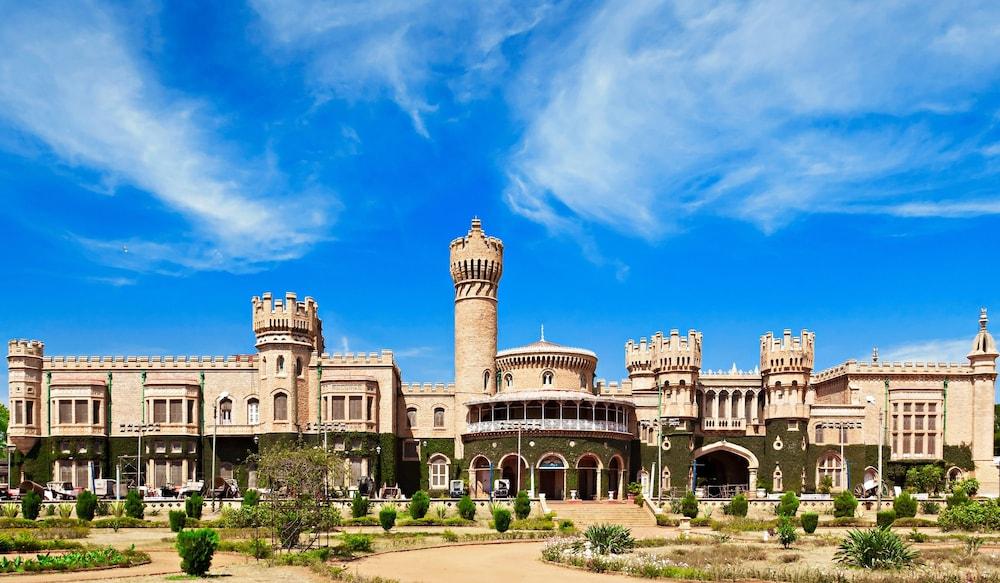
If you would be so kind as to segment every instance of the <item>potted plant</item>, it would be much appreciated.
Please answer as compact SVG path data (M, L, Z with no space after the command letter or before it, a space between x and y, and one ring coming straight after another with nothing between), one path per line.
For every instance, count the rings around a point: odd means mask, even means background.
M632 482L628 484L627 491L628 500L633 501L637 495L641 494L641 485L637 482Z
M767 489L765 484L762 479L758 478L756 485L756 498L766 498L767 494Z

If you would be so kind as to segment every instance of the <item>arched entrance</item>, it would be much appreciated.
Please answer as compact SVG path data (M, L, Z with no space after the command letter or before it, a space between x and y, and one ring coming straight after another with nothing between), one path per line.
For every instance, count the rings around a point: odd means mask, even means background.
M695 488L704 488L704 495L710 497L730 497L740 492L746 491L755 485L759 465L756 456L746 448L726 442L716 442L695 450L692 454L694 464Z
M564 498L565 492L565 479L567 466L565 460L557 454L549 454L542 457L537 466L539 475L539 492L545 494L546 498L552 500L560 500Z
M518 458L516 454L507 454L500 462L500 469L498 478L509 480L511 496L515 496L522 489L527 490L522 485L529 480L530 476L527 462L521 457L520 483L518 480L518 475L517 462Z
M613 493L614 496L620 498L619 492L622 482L622 477L623 465L620 457L616 455L610 460L608 470L609 481L608 490Z
M599 474L601 467L600 460L593 454L588 453L582 456L577 463L577 482L578 498L582 500L592 500L600 497L599 492L600 485Z
M488 496L492 489L491 476L492 472L490 462L488 459L480 455L473 459L470 465L469 471L470 475L469 481L470 487L470 496L474 498L480 498Z

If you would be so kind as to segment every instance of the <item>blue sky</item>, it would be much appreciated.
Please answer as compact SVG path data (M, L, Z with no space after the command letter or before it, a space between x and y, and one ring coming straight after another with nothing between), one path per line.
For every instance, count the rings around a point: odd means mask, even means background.
M447 269L447 243L465 232L473 214L507 244L501 295L501 348L534 340L544 322L547 339L597 350L600 377L622 378L624 341L673 328L704 330L706 368L754 367L760 333L785 328L816 330L818 368L865 356L877 344L884 358L962 360L972 343L980 306L992 306L1000 321L996 233L1000 231L1000 8L990 2L805 4L798 2L503 2L481 3L254 1L246 3L32 3L3 1L0 25L0 224L6 244L5 299L0 325L6 336L43 339L50 354L232 354L252 351L249 297L267 290L313 295L320 304L329 351L395 349L406 381L446 381L452 378L452 288Z

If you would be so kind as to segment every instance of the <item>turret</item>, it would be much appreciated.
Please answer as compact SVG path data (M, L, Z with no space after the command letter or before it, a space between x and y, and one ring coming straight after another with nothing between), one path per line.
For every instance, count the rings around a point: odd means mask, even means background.
M972 408L977 414L971 416L969 422L973 424L972 455L976 470L976 478L980 480L982 492L1000 492L1000 479L993 461L994 399L996 375L996 361L998 354L996 342L987 328L988 320L986 308L981 308L979 320L979 330L973 342L968 358L973 371L972 399Z
M770 332L762 336L760 342L760 368L768 405L767 412L768 419L781 418L804 418L808 416L806 404L811 404L813 398L812 389L809 385L809 378L813 367L815 334L806 330L802 330L800 337L793 337L790 329L784 329L782 337L777 338Z
M10 340L8 344L8 377L10 406L9 441L19 446L30 447L41 432L44 343L36 340Z
M252 297L253 326L259 358L258 372L261 397L261 421L267 423L273 423L272 430L276 432L297 431L297 426L315 418L316 412L308 409L316 406L309 397L307 372L313 357L323 351L322 323L318 315L318 305L310 296L299 302L295 293L287 292L284 299L273 300L271 292L266 292L259 297Z
M695 392L702 360L702 333L695 330L689 330L686 336L682 337L677 329L672 329L668 337L658 332L649 339L643 338L636 344L632 339L627 342L625 348L627 369L635 393L656 392L660 387L663 391L664 415L672 417L696 417Z

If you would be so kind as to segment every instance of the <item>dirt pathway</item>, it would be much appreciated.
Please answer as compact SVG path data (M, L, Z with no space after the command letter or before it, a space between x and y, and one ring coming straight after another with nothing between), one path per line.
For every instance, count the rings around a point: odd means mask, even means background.
M350 563L349 570L367 576L380 576L398 580L402 583L430 583L442 581L475 581L479 583L536 583L571 580L575 583L635 583L636 579L621 575L599 574L552 565L541 561L541 553L544 543L536 542L503 544L487 544L472 546L447 547L382 554Z

